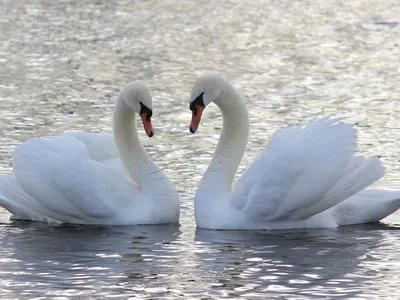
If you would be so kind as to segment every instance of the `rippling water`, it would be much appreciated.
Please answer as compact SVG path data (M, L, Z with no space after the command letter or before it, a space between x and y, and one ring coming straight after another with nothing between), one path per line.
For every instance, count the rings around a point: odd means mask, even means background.
M56 226L25 222L11 222L6 211L0 211L0 299L54 298L179 299L255 298L281 299L337 298L356 299L369 298L398 299L400 268L398 214L392 215L381 224L347 227L331 230L304 230L261 232L229 232L196 230L193 215L193 195L200 178L209 162L221 128L221 115L214 106L206 110L200 130L193 136L187 131L190 118L187 99L195 77L206 71L216 71L231 81L244 96L251 118L251 138L240 172L248 164L277 127L306 122L318 115L345 115L359 130L359 151L369 156L380 156L387 169L387 175L376 186L383 188L400 188L400 128L398 120L400 111L400 66L399 62L400 8L397 0L377 1L338 0L328 1L239 1L102 1L0 0L0 174L10 173L10 156L16 145L32 137L55 134L72 129L110 132L111 112L118 90L129 81L140 79L149 85L155 98L153 122L157 135L150 140L141 132L142 139L152 157L176 183L180 192L182 210L181 225L124 227Z

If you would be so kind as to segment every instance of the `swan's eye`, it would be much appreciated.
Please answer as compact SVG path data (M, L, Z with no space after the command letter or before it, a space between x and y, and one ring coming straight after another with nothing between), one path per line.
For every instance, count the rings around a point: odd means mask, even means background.
M141 102L140 103L141 107L140 111L140 115L145 114L146 114L146 118L149 123L152 116L152 110L150 109L145 105Z
M204 92L203 92L190 103L189 108L192 112L193 110L196 116L196 107L199 106L203 108L205 107L203 99Z
M152 116L152 110L150 110L147 114L147 120L149 123Z

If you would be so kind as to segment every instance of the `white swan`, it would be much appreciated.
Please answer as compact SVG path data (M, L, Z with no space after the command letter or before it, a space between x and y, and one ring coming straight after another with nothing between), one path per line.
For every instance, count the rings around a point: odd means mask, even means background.
M350 124L338 123L339 119L324 118L303 126L293 126L277 132L273 135L263 151L259 154L238 181L234 189L231 188L234 176L245 150L249 132L249 120L246 107L237 91L231 84L219 76L213 75L204 75L197 79L191 92L190 105L192 116L190 130L193 134L198 128L203 109L213 101L220 109L223 117L223 129L212 161L202 179L195 196L195 214L197 227L209 229L272 229L310 227L328 227L378 221L400 208L400 191L392 191L362 190L374 183L384 175L384 170L378 158L366 158L354 156L356 145L356 130Z
M146 134L150 137L154 134L151 122L152 110L152 97L146 86L138 81L127 85L120 93L114 108L113 121L113 135L104 133L69 132L58 136L32 139L18 146L12 156L13 175L0 177L0 205L9 211L14 218L38 221L86 224L125 225L171 223L179 221L179 199L174 185L151 160L140 142L136 127L135 114L138 113L141 117Z

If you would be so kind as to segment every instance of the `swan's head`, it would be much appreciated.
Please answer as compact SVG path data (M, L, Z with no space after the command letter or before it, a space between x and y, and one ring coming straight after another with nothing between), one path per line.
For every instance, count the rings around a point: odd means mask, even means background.
M212 102L217 100L221 95L223 90L222 87L222 83L224 80L222 77L216 74L207 74L199 77L195 82L192 88L189 107L192 112L192 118L190 126L190 132L195 133L200 123L203 110Z
M140 82L134 82L129 84L122 90L121 94L124 98L128 106L135 112L140 115L143 125L145 131L148 136L151 137L154 135L154 132L151 121L152 113L152 97L149 90L146 85Z

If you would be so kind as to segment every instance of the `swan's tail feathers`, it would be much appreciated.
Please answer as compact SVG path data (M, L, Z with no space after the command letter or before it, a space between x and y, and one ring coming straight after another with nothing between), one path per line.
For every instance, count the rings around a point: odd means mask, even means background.
M47 221L45 217L35 212L33 205L34 205L35 200L23 191L15 180L12 176L0 176L0 206L4 208L12 214L12 219L20 219L38 221Z
M63 135L44 138L36 138L19 145L14 152L13 159L14 177L17 185L32 199L32 203L26 202L26 206L31 206L35 203L34 211L62 222L69 223L96 223L103 219L110 219L116 216L117 210L114 205L110 205L110 196L115 195L113 187L120 186L117 192L123 195L123 205L131 205L132 185L124 180L122 176L99 163L90 159L87 146L72 135Z
M37 221L51 223L57 223L66 222L66 218L71 218L70 216L58 213L50 210L42 205L33 197L26 192L18 183L13 176L0 176L0 206L4 208L12 214L12 219L28 220L33 221ZM54 216L56 218L48 217L50 216Z
M382 165L381 161L377 158L352 157L352 158L347 169L343 175L329 191L322 197L321 201L317 202L312 206L301 209L299 209L293 213L295 217L300 219L304 219L324 211L338 204L368 187L383 177L385 173L385 169Z
M356 194L332 208L332 213L335 218L338 225L350 225L357 224L378 222L400 209L400 191L389 191L368 189Z

